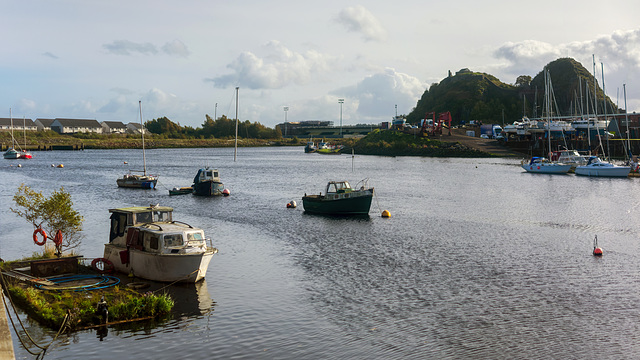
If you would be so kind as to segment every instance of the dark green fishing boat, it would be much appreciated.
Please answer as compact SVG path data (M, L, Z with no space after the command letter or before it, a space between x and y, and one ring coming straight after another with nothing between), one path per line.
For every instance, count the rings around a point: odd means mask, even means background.
M350 184L346 181L330 181L327 185L325 195L320 194L318 195L305 195L302 199L305 212L315 214L338 215L361 215L369 213L370 208L374 191L374 188L367 188L366 179L357 184L363 183L360 188L351 188Z

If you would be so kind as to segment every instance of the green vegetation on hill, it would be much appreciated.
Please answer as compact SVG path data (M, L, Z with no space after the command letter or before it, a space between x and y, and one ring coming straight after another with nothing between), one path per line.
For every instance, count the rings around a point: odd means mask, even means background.
M353 145L354 153L368 155L399 156L419 156L442 157L490 157L491 155L468 147L456 142L448 142L412 135L397 131L390 130L382 131L377 129L358 141ZM350 149L346 148L344 152L350 152Z
M183 127L164 117L145 122L145 127L153 134L163 135L169 138L183 139L190 138L210 139L215 138L230 138L235 137L236 127L236 121L223 116L215 120L206 114L206 119L202 126L197 128L186 126ZM252 123L247 120L238 122L238 136L243 138L258 139L272 139L283 138L278 129L271 129L257 122Z
M407 115L407 121L412 124L418 124L428 112L451 112L454 125L471 120L479 120L486 123L509 123L524 116L539 117L542 113L534 110L542 108L544 93L544 77L542 69L533 79L527 75L522 75L517 78L514 85L506 84L489 74L473 72L468 69L462 69L454 75L450 75L439 83L434 83L424 93L411 113ZM580 112L579 104L582 100L585 113L587 100L592 101L588 108L593 109L593 76L578 62L570 58L560 58L546 65L550 73L555 99L560 116L570 116ZM603 90L597 85L599 114L603 112ZM612 101L607 97L607 112L612 113L615 108ZM586 87L589 87L590 99L586 98ZM582 98L579 94L582 87Z

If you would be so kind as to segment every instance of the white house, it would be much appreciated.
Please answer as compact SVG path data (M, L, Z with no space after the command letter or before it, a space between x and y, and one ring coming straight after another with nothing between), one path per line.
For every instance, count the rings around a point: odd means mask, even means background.
M112 134L116 133L121 134L125 134L127 131L127 125L119 121L103 121L101 124L103 129L103 133L108 134Z
M35 121L36 126L38 131L51 130L51 125L55 119L39 118L38 117Z
M0 118L0 131L9 131L12 129L15 131L24 131L22 130L31 131L37 131L37 127L35 123L31 119L5 118Z
M103 131L103 127L97 120L93 119L76 119L56 118L51 125L51 129L61 134L86 133L96 133L101 134Z
M127 132L131 134L141 134L141 129L143 129L142 125L139 123L131 122L126 125L127 129ZM144 129L144 134L146 134L149 132L148 131L145 127Z

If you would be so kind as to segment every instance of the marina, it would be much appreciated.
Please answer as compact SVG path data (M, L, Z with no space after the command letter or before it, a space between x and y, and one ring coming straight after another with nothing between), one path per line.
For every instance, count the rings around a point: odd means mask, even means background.
M0 200L8 208L21 182L45 193L62 186L71 194L75 206L85 218L84 239L78 251L88 258L102 257L110 226L108 209L159 204L172 207L181 221L201 227L205 234L215 234L216 253L203 280L195 284L176 284L167 289L177 302L173 318L163 323L114 325L105 337L92 328L59 337L44 358L82 358L135 357L179 358L186 353L195 358L289 358L448 359L471 358L634 358L640 355L634 340L638 332L632 319L640 315L640 285L633 281L640 261L640 210L637 178L622 179L564 175L527 174L520 166L520 158L446 158L355 156L327 157L306 155L301 147L241 148L234 163L234 149L147 149L149 167L163 171L157 187L165 191L136 191L120 188L112 181L124 169L121 159L139 157L139 150L84 150L69 158L66 151L42 151L21 168L10 167L7 160L1 168ZM333 179L368 179L376 189L368 217L340 218L306 215L302 206L287 209L285 205ZM169 196L167 189L195 171L190 163L202 163L213 160L235 192L232 197ZM5 231L0 239L0 257L9 261L37 251L31 238L32 227L6 210L0 216ZM40 342L47 343L55 334L20 314L30 333ZM10 330L16 359L30 357ZM592 256L594 235L604 255ZM393 218L380 217L381 209L391 210ZM65 163L64 169L51 168L52 163Z

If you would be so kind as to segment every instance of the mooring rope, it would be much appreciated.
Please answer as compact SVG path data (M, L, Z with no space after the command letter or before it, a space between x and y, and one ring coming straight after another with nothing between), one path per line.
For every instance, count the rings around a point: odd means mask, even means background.
M46 345L41 345L36 342L29 333L22 322L18 314L5 281L3 272L0 269L0 284L3 289L5 289L12 309L20 325L22 330L28 338L36 347L43 350L37 353L31 351L27 346L20 335L11 315L10 311L6 311L15 333L25 350L31 354L37 356L37 358L43 357L47 350L59 336L63 331L69 318L69 311L67 311L60 328L51 341ZM9 309L3 292L1 294L5 308Z

